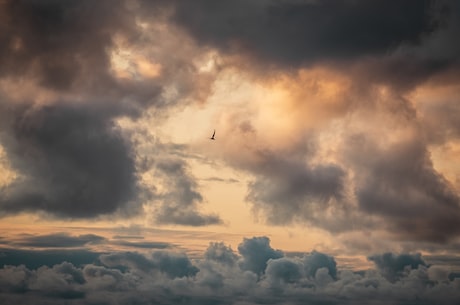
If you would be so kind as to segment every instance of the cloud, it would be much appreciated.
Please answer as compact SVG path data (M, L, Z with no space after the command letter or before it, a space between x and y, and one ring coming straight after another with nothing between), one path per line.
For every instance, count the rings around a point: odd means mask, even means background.
M134 242L122 240L118 240L120 241L114 241L110 243L120 246L130 247L135 248L156 249L163 249L171 247L171 244L166 242L156 242L152 241Z
M267 267L265 273L267 279L272 285L281 286L287 283L294 283L299 281L304 275L302 269L302 265L298 261L285 257L275 259L270 259L267 264Z
M244 52L270 63L278 63L295 66L301 63L309 63L340 59L352 59L375 55L382 55L402 44L417 44L422 36L434 30L433 14L428 1L405 1L389 4L384 1L375 2L371 5L365 1L350 2L338 1L319 2L311 1L257 1L253 2L239 1L229 1L217 6L207 1L200 1L192 5L180 2L176 4L173 20L180 25L201 43L216 47L225 53L233 53ZM396 17L395 12L402 12L403 18Z
M0 27L5 33L0 40L5 47L0 54L0 61L6 63L0 68L1 108L1 147L5 152L7 165L16 175L0 192L0 212L3 216L25 212L40 212L60 218L95 218L101 216L137 216L142 209L141 204L149 200L156 189L155 185L146 188L140 176L151 168L142 163L145 152L154 159L162 152L139 151L139 145L150 140L141 130L143 122L153 116L160 121L177 105L205 99L210 90L214 72L200 73L197 62L207 56L203 50L177 29L167 24L166 5L161 2L101 1L94 5L74 0L65 5L56 0L43 1L4 1L0 4L2 17ZM177 182L178 192L170 188L167 200L181 200L181 202L167 202L173 207L164 211L163 223L174 223L192 226L221 223L220 217L213 214L208 215L197 211L201 196L196 189L194 178L183 170L174 174L186 174ZM163 183L175 187L164 168ZM122 119L132 124L133 130L121 125ZM177 155L175 162L184 164L184 155ZM176 55L171 57L172 49Z
M458 75L459 50L460 44L454 42L460 28L458 20L460 10L454 1L401 1L389 5L384 1L377 1L371 5L365 1L302 1L260 1L248 3L244 1L226 2L220 6L216 6L206 1L200 1L191 7L188 3L177 2L172 20L192 36L198 43L216 48L223 54L242 65L262 78L280 71L294 73L301 67L309 67L325 66L340 70L354 78L364 86L373 83L389 85L402 91L411 89L435 75L451 71ZM404 18L399 18L395 12L403 12Z
M329 275L334 279L336 279L337 273L337 265L333 257L327 255L316 251L314 251L304 256L303 261L304 259L304 264L306 268L306 274L312 277L314 277L319 269L326 268Z
M26 236L22 238L18 241L13 242L14 245L30 247L50 248L55 247L79 247L94 243L99 243L106 240L105 238L97 235L92 234L88 234L76 236L72 236L67 233L62 232L60 233L55 233L46 235L32 236Z
M155 218L158 223L171 224L177 224L193 226L201 226L213 224L219 224L223 222L218 215L212 214L202 214L197 208L198 203L204 199L197 190L197 184L194 179L188 171L186 163L179 159L173 159L169 158L161 160L157 163L156 167L164 176L167 187L167 191L159 196L163 202L156 213Z
M2 1L2 12L8 18L2 18L1 25L5 34L1 39L1 44L7 46L0 55L4 64L0 71L0 75L17 76L35 76L42 86L53 89L63 91L83 86L87 88L99 89L97 85L109 85L114 82L108 73L109 60L106 50L112 46L114 34L129 36L136 34L136 26L132 13L127 10L122 1L101 1L94 5L90 5L86 2L72 1L64 5L58 1Z
M242 269L237 265L229 265L224 261L204 257L193 260L189 259L186 255L168 251L155 251L146 256L132 252L122 252L100 255L100 264L89 263L79 267L68 262L57 263L52 266L43 266L32 269L23 266L5 266L0 269L0 290L5 304L11 304L15 301L21 301L21 304L34 304L38 303L57 304L67 300L73 304L92 304L96 303L113 304L149 303L176 304L180 301L192 304L214 303L219 304L303 304L307 302L313 304L360 304L367 302L371 299L373 304L397 303L402 304L455 304L459 296L459 279L442 275L440 269L426 266L421 255L399 254L388 253L372 256L379 268L360 272L341 269L340 265L336 266L334 258L319 252L306 253L301 256L289 257L284 256L268 259L266 272L258 278L252 271ZM228 252L230 248L221 243L211 243L207 254L217 247ZM397 277L390 280L384 276L389 269L397 273ZM311 267L318 268L312 277L309 271ZM251 239L247 239L242 243L249 243ZM330 273L335 271L335 277Z
M285 225L298 224L315 226L333 233L368 231L380 234L391 233L390 239L444 244L455 241L458 231L454 223L459 215L459 197L455 178L458 170L450 165L455 163L456 141L455 125L448 115L445 124L450 126L442 131L441 117L425 109L421 112L409 94L403 95L399 89L378 84L359 83L360 78L353 75L348 78L333 69L321 73L313 69L308 71L300 70L297 75L289 76L282 74L281 81L273 80L261 83L268 95L254 95L261 100L256 110L243 112L227 109L230 113L222 117L226 141L220 151L228 164L248 173L251 177L246 198L251 204L255 214L270 225ZM447 99L444 103L435 92L425 96L431 89L422 90L418 98L430 105L452 105L457 87L450 84L447 88L438 88ZM452 150L448 160L443 149L433 148L434 143L427 139L427 129L433 129L428 134L445 133L451 135L441 143ZM254 127L249 136L237 128L242 121L251 121ZM429 125L424 127L424 118L420 119L420 113L435 120ZM337 111L324 116L320 115L329 105ZM266 126L260 118L267 116ZM279 97L270 100L270 93ZM432 95L439 99L430 101ZM449 108L454 116L454 106ZM316 115L322 118L315 120Z
M436 242L442 242L454 237L458 232L453 224L460 214L459 199L458 195L447 180L434 169L427 149L424 143L416 137L396 142L385 147L367 136L363 135L357 135L347 141L348 149L352 150L354 167L361 178L356 180L356 194L360 210L371 215L376 215L383 218L387 224L392 224L387 229L404 238ZM359 159L357 151L368 157Z
M210 243L210 244L206 251L204 255L205 259L211 261L215 261L222 264L230 266L233 266L236 262L238 257L231 248L232 247L227 246L222 242L219 243L215 242L214 243Z
M36 269L42 266L46 266L51 267L57 264L59 264L65 261L69 262L76 266L80 266L96 262L101 253L100 252L81 249L65 249L29 250L6 248L0 248L0 266L14 265L15 266L23 265L29 269Z
M382 274L390 281L394 281L402 276L404 272L406 272L411 269L416 269L420 266L428 266L421 257L421 254L402 254L398 255L391 253L385 253L378 255L373 255L368 257L369 260L374 262Z
M11 125L7 127L8 134L3 141L12 166L20 172L21 177L6 187L0 198L0 209L5 213L16 213L24 211L43 211L63 217L76 218L91 217L114 212L125 207L131 202L136 201L139 190L133 149L122 136L113 122L102 113L75 105L57 104L38 108L28 107L17 113L12 113Z
M334 164L327 164L311 165L302 160L308 153L302 156L301 148L293 153L264 151L259 154L261 161L252 170L258 174L255 180L249 184L248 200L253 203L256 209L260 209L266 213L269 222L275 224L287 224L299 218L307 221L315 218L316 210L325 208L333 202L343 200L343 185L344 171L338 166Z
M284 255L282 251L273 249L270 245L270 241L268 237L262 236L264 237L254 237L250 239L245 238L242 243L238 247L238 252L242 255L242 259L239 261L239 265L242 270L248 270L253 272L259 275L263 274L267 266L268 259L274 259L283 257Z
M370 231L375 236L417 243L419 247L441 247L453 244L459 232L456 223L460 213L455 148L459 133L456 102L459 65L459 5L451 1L403 1L398 3L355 1L225 1L217 6L205 0L192 4L176 1L100 1L96 4L71 0L66 6L58 1L7 1L0 3L0 43L5 46L0 52L0 136L1 164L13 173L1 177L0 216L29 213L67 219L143 216L159 225L207 226L224 223L219 215L202 209L208 190L200 188L195 162L208 162L208 151L195 155L196 143L168 143L166 138L176 136L177 129L169 130L164 123L191 105L199 105L200 113L219 127L215 160L240 171L250 181L246 198L255 212L271 225L309 225L335 233ZM245 254L234 263L236 254L223 245L210 249L208 274L202 269L203 281L211 283L214 278L221 288L226 286L226 278L214 269L215 265L244 266L247 283L251 282L254 271L261 279L271 261L285 257L265 243L260 261L243 243ZM324 287L337 280L338 272L326 258L318 256L318 266L312 263L312 271L300 270L300 279L307 281L320 281ZM271 277L287 282L296 282L295 266L305 266L306 262L286 260L273 265ZM111 244L135 249L168 248L169 244L154 242L130 242L123 240ZM72 236L59 243L78 246L89 245L91 238ZM46 245L47 238L61 238L56 235L25 241L31 245ZM207 182L238 182L209 174ZM284 276L283 267L291 270Z
M230 184L235 183L239 183L240 181L236 179L231 178L225 179L218 177L209 177L201 180L215 182L220 182Z
M186 255L182 253L169 252L165 251L156 251L151 254L151 257L147 257L141 254L134 252L124 252L100 255L100 260L103 265L107 267L117 268L121 268L121 270L126 270L133 269L142 272L150 272L156 270L172 278L192 276L196 274L199 270L197 267L195 267Z

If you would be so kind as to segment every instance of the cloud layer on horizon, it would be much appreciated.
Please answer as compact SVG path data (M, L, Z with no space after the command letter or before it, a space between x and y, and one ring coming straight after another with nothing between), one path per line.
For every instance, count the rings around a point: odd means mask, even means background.
M163 304L175 304L182 301L191 304L258 304L262 303L279 304L302 304L306 301L316 304L360 304L372 299L375 304L394 302L401 304L454 304L459 296L459 278L436 266L428 266L419 254L399 254L386 253L370 257L376 264L377 269L355 272L340 268L332 256L315 251L294 256L285 256L283 251L271 248L269 239L265 237L245 238L238 248L238 254L223 243L211 243L202 259L190 259L184 253L162 250L142 254L135 252L115 252L93 256L94 262L80 265L70 262L65 262L28 268L23 265L8 265L0 269L0 298L4 304L12 304L20 299L22 304L34 304L38 302L49 304L58 304L64 301L70 304L123 304L159 302ZM261 259L260 253L268 254ZM257 262L251 259L259 256Z

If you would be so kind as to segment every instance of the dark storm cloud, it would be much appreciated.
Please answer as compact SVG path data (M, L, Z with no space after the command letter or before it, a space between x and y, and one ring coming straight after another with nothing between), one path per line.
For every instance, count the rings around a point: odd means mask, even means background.
M198 191L198 186L193 177L188 171L186 163L179 159L166 159L159 161L156 167L164 176L166 183L168 187L168 191L160 196L163 202L155 216L157 222L159 223L188 225L193 226L200 226L212 224L218 224L222 222L218 215L200 213L197 208L199 202L203 200L202 196Z
M383 55L403 44L416 44L420 42L422 35L429 33L436 27L433 8L430 1L416 1L412 0L395 2L381 1L301 1L226 1L217 3L212 1L203 0L192 2L177 2L173 20L179 24L201 43L207 44L218 48L225 53L247 52L255 57L271 62L293 65L340 59L350 59L375 55Z
M17 169L24 178L13 182L0 194L0 209L5 213L16 213L24 211L45 211L59 216L76 218L97 216L114 212L136 199L138 187L133 151L131 146L121 135L117 127L100 112L76 105L57 104L52 106L28 107L17 112L12 112L11 125L6 127L8 134L3 142L13 168Z
M241 269L236 265L231 266L225 261L205 258L191 261L185 254L163 251L159 251L146 255L130 252L123 252L101 255L98 264L89 263L82 267L68 262L60 262L53 265L31 269L25 266L4 266L0 270L0 299L3 304L60 304L65 303L78 305L89 304L175 304L180 303L195 304L364 304L372 300L373 304L440 304L451 305L456 304L459 296L459 279L454 275L444 274L440 268L426 267L421 256L405 254L397 255L389 253L372 257L379 269L357 273L337 268L333 257L314 251L301 257L280 257L268 259L266 272L258 278L253 272ZM219 249L228 253L230 248L220 243L210 244L209 252ZM389 268L399 275L390 281L384 277ZM314 274L309 273L310 268L318 268ZM334 278L330 272L336 272Z
M39 106L30 101L24 101L23 105L13 105L5 98L0 102L3 134L1 140L13 169L20 173L21 177L3 189L0 195L0 210L4 213L18 213L24 211L44 211L59 217L81 218L113 213L136 199L139 191L132 145L124 139L112 120L123 114L132 115L133 107L120 103L124 95L133 95L134 88L139 102L145 93L137 87L115 82L110 73L109 47L113 47L114 36L118 34L128 38L136 36L136 26L133 12L128 11L123 1L101 1L94 3L87 1L26 1L3 1L0 5L2 16L0 26L2 33L0 40L2 45L7 46L0 51L0 77L37 81L41 88L53 89L65 94L74 93L84 95L83 102L56 101L54 97L47 101L53 105ZM159 94L155 88L150 96Z
M99 85L104 84L104 88L113 81L108 73L109 60L107 49L113 44L113 35L117 33L129 36L135 34L135 21L132 12L128 11L123 1L83 1L73 0L64 2L53 0L42 1L28 0L12 1L2 1L0 8L2 16L0 23L0 44L4 46L0 52L0 76L36 76L42 86L59 90L69 90L73 87L85 83L86 88L100 89Z
M14 245L29 247L38 247L42 248L57 247L79 247L84 246L88 244L99 243L105 241L105 238L97 235L92 234L88 234L76 236L72 236L67 233L55 233L46 235L32 236L28 236L24 237L17 241L13 242Z
M460 215L460 198L447 180L434 169L425 144L416 139L393 144L385 148L379 147L375 140L362 135L356 135L348 140L348 149L353 150L349 156L360 174L356 187L356 194L361 211L371 215L376 215L382 217L388 225L387 229L401 237L421 241L444 242L458 235L459 229L456 224ZM365 158L358 157L363 154L367 157Z
M390 281L394 281L402 276L405 271L412 269L416 269L420 266L427 266L419 253L414 255L408 254L403 254L383 253L385 254L369 256L368 260L373 261L382 274Z
M244 64L264 70L275 67L290 70L316 65L324 64L354 75L366 86L370 83L386 84L405 91L441 72L452 71L458 76L460 69L460 45L457 38L460 27L460 7L456 1L425 1L407 0L395 2L381 1L318 1L298 0L276 1L225 1L218 4L205 0L190 3L177 1L175 13L172 20L179 25L200 43L217 48L223 53L236 56L247 55L249 59Z

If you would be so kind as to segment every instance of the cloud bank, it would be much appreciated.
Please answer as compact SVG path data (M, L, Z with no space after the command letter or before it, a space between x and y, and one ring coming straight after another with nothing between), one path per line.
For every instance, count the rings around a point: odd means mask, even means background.
M58 304L64 302L71 304L115 304L150 303L173 304L184 302L191 304L211 303L216 304L302 304L306 302L314 304L358 304L366 303L379 304L395 303L402 304L454 304L459 296L459 278L451 277L432 266L427 266L420 254L400 254L386 253L371 257L377 268L358 272L341 269L332 256L315 251L294 256L285 256L282 251L271 248L268 237L255 237L242 240L237 253L223 243L211 243L203 258L190 260L185 254L164 250L141 254L134 252L119 252L99 255L97 261L80 265L70 262L61 262L53 265L28 268L23 265L8 265L0 269L0 297L4 305L21 300L21 304ZM260 262L265 261L265 266L250 264L251 258L260 256L260 252L268 254Z

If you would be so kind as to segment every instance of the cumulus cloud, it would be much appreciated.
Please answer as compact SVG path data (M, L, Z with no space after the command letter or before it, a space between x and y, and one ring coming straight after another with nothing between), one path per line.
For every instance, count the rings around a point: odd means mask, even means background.
M217 242L213 243L210 243L210 244L206 251L204 255L207 260L211 261L215 261L225 265L233 266L237 260L238 257L230 247L226 245L222 242L217 243Z
M276 250L271 247L269 238L265 237L254 237L250 239L245 238L242 243L238 247L238 252L242 255L242 259L239 263L240 268L244 270L248 270L260 275L260 274L264 273L269 259L273 259L280 258L284 256L283 252L280 250Z
M404 271L408 271L412 269L418 269L419 266L427 266L419 253L414 255L408 254L401 254L399 255L391 253L383 253L385 254L369 256L368 260L373 261L380 271L388 280L393 281L402 276Z
M174 304L180 301L190 304L203 304L203 302L230 304L286 304L303 304L307 302L314 304L361 304L370 300L377 305L396 302L400 304L454 304L459 296L459 281L455 278L450 279L444 276L440 279L439 271L427 266L420 255L386 253L372 258L378 265L378 269L359 272L344 270L337 266L333 257L316 251L293 257L282 256L269 258L264 275L258 277L253 271L245 270L235 264L230 266L227 260L216 259L213 255L191 260L184 254L168 251L155 251L147 256L132 252L122 252L100 255L100 264L88 263L81 267L68 262L57 263L52 266L40 266L36 268L28 268L22 265L14 266L4 266L0 271L0 288L3 301L8 304L20 299L22 304L34 304L38 302L49 304L57 304L67 301L71 304L92 304L96 302L107 304L116 304L149 303ZM211 243L206 253L214 253L218 249L232 254L229 247L221 243ZM396 271L399 275L390 280L385 276L388 270ZM244 243L265 238L243 240Z

